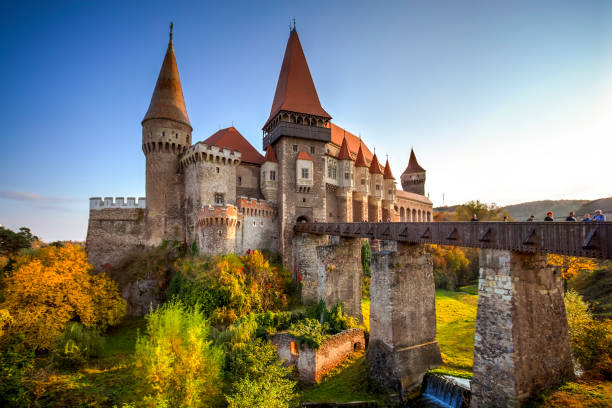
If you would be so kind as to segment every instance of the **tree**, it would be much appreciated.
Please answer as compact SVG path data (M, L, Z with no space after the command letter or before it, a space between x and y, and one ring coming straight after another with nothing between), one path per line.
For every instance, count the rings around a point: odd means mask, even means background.
M562 279L566 280L570 280L575 277L580 273L584 271L593 272L597 266L597 264L593 259L580 257L576 257L553 254L547 254L547 262L552 265L559 267L562 273Z
M214 346L209 338L210 327L202 312L195 308L187 308L180 303L172 301L146 316L147 322L146 334L137 338L135 354L135 375L140 381L140 391L147 406L186 407L215 406L220 401L222 380L223 352L219 347Z
M25 333L28 346L49 349L65 329L69 321L79 321L85 326L103 330L110 326L118 324L125 313L125 303L120 297L117 284L104 274L96 275L92 274L93 268L88 262L85 252L80 246L69 245L59 248L51 246L19 254L16 258L14 270L5 278L4 299L0 309L6 309L11 316L12 323L7 330L12 333Z
M16 233L9 229L0 226L0 254L7 256L15 255L19 250L31 247L31 242L37 238L33 236L28 228L24 227L20 228L20 231Z
M483 203L478 200L473 200L461 205L457 206L456 213L457 220L462 221L468 221L472 219L473 215L476 215L480 221L499 221L503 220L504 216L507 216L509 220L512 220L508 212L503 208L498 206L494 203L489 204Z

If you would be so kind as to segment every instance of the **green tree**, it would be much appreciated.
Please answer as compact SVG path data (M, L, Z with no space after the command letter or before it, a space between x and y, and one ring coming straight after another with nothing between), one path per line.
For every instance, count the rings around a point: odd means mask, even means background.
M473 200L461 205L457 206L456 211L456 217L458 221L468 221L472 219L473 215L476 215L480 221L499 221L503 220L504 216L508 216L508 220L512 220L508 212L503 207L499 207L494 203L489 204L480 202L479 200Z

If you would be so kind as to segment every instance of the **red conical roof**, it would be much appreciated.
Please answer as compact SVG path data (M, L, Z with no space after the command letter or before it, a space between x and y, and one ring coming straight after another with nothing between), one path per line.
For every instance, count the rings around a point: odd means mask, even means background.
M268 145L266 152L265 159L264 157L264 162L278 162L277 158L276 157L274 149L272 146L273 145Z
M346 137L344 137L338 154L338 160L352 160L349 150L347 141Z
M368 167L366 162L364 156L362 148L361 143L360 143L355 162L355 167Z
M411 149L411 152L408 165L405 171L404 170L404 174L409 173L414 173L425 172L425 168L424 170L418 163L415 155L413 149Z
M168 119L183 123L191 127L187 113L173 47L172 36L172 32L170 32L170 39L167 50L157 81L148 110L142 122L151 119Z
M281 110L309 114L326 118L331 119L330 115L321 106L297 32L294 28L290 34L280 72L273 102L269 117L264 128L271 119Z
M384 179L395 179L392 173L388 159L387 159L384 170Z
M238 131L234 126L217 131L203 142L210 146L213 145L220 147L241 152L241 161L246 163L259 164L264 163L264 158Z
M369 168L369 172L373 174L382 174L382 172L380 168L380 165L377 158L376 154L374 154Z

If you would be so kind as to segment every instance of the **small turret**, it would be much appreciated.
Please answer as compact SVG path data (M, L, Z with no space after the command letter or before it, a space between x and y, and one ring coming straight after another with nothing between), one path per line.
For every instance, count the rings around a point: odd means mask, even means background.
M380 168L376 153L375 155L374 153L369 169L371 180L371 195L378 200L382 199L383 193L383 174Z
M401 184L404 191L410 192L422 195L425 195L425 189L424 189L426 177L426 170L421 167L418 163L415 155L413 149L411 149L411 152L408 165L405 171L401 176Z
M393 221L393 207L396 196L396 190L395 179L391 171L390 164L387 158L383 174L383 190L382 213L383 221Z
M354 163L349 151L348 144L346 137L344 137L339 152L338 156L339 168L339 177L340 177L338 185L349 189L353 187L353 181Z
M278 161L276 157L275 151L272 145L268 145L263 163L260 170L260 180L262 193L267 201L277 202L278 196Z
M360 143L355 162L355 190L363 194L368 194L370 190L370 176L369 171L364 155L361 143Z

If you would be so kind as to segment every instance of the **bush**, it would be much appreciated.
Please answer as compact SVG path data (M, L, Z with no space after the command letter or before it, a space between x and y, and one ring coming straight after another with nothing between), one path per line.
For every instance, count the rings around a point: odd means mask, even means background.
M278 408L289 407L296 402L297 396L294 391L296 382L290 378L290 369L283 367L277 358L275 348L263 340L255 340L235 349L228 357L227 372L230 385L226 399L230 408L254 407L261 408Z
M109 326L117 325L125 314L125 303L120 297L117 284L104 274L94 275L92 266L88 262L84 250L79 246L68 245L63 247L50 246L20 254L16 259L15 268L5 280L4 302L0 305L0 309L6 309L12 317L13 322L8 329L10 334L24 333L26 342L29 346L50 349L63 332L70 321L80 321L84 326L104 330Z
M53 354L53 358L56 363L63 366L75 367L83 364L92 357L98 356L104 343L104 339L96 328L88 328L77 322L70 322L58 340Z
M344 306L341 302L332 307L331 310L326 307L325 301L320 300L314 310L314 314L311 314L312 317L318 319L320 323L327 324L326 329L327 333L332 334L336 334L347 329L358 326L356 319L345 314L344 310Z
M35 354L34 350L26 346L24 334L10 336L0 338L0 406L5 407L26 407L31 406L30 402L32 396L30 390L23 385L23 379L32 368L34 364L34 358Z
M606 378L612 377L612 321L608 320L600 321L594 319L588 309L588 304L573 290L569 290L565 295L565 304L568 321L570 340L574 356L586 370L594 369Z
M329 336L328 331L329 327L327 323L321 324L318 319L306 318L291 325L291 326L287 332L297 339L300 344L305 344L311 348L318 349Z
M190 406L214 406L219 403L221 394L221 378L223 363L223 351L218 347L214 346L209 338L209 325L202 312L195 308L188 308L175 301L166 304L146 317L147 323L146 335L137 337L135 356L135 375L140 381L140 391L146 403L152 406L167 406L171 407Z

